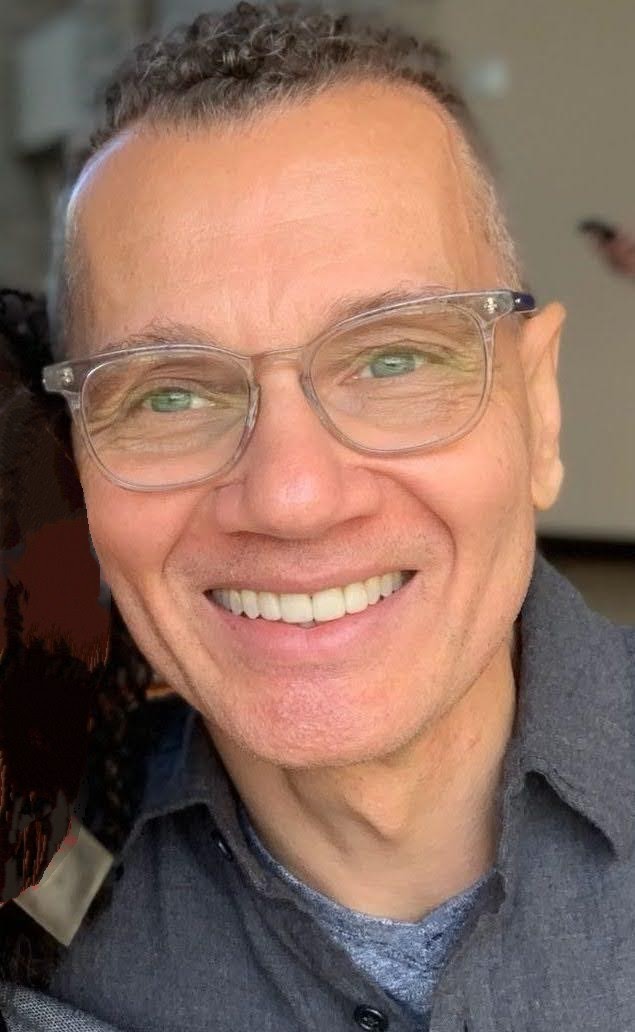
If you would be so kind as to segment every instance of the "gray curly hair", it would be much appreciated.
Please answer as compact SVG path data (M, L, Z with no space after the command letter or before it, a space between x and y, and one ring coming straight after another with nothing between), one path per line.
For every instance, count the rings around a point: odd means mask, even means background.
M201 126L248 117L273 104L299 102L339 84L368 80L415 84L434 97L458 131L457 144L473 196L474 230L484 235L510 288L520 286L519 260L466 102L446 79L447 56L437 45L364 17L331 13L296 3L279 3L274 6L241 2L224 14L202 14L190 24L138 45L106 85L103 95L102 119L85 150L75 163L73 180L60 198L55 222L53 256L49 278L48 303L54 353L60 358L67 354L73 334L73 298L81 288L81 262L77 260L72 221L67 217L69 202L77 182L96 154L123 130L141 121L154 127Z

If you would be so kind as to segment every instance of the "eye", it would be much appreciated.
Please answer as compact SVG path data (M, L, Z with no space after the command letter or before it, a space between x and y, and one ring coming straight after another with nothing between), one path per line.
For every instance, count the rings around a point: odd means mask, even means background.
M166 413L181 412L203 407L211 402L192 391L180 388L166 388L152 391L144 397L140 404L141 408L147 409L159 413Z
M364 366L358 374L359 378L383 378L400 376L414 372L418 368L426 361L426 356L415 350L393 350L374 355Z

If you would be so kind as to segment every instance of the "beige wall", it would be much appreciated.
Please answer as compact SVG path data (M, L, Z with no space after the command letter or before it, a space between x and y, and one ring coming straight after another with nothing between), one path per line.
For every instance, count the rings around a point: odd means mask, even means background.
M567 477L560 503L542 522L545 532L635 540L635 283L618 279L606 272L574 229L580 217L598 215L635 227L635 1L626 0L491 0L477 4L467 0L442 0L426 13L426 20L457 58L462 80L470 89L472 105L498 158L513 228L520 243L530 284L541 302L560 297L570 311L560 364L565 423L563 446ZM495 74L491 94L478 80L488 62L501 58L508 67L490 66Z

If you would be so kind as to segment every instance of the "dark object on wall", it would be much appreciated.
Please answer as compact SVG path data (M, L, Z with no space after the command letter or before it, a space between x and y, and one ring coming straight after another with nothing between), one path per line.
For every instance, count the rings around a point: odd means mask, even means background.
M578 230L583 233L588 234L596 238L599 242L607 243L615 239L617 235L617 229L613 226L599 219L588 219L581 221L578 225Z
M594 248L607 267L614 273L631 280L635 279L635 236L629 231L607 224L600 220L587 220L579 224L579 228L593 244Z

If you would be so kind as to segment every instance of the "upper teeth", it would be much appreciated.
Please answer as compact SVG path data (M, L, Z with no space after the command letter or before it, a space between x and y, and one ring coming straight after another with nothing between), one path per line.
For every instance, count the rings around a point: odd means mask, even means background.
M400 588L406 579L406 573L392 572L340 587L334 587L311 594L295 594L248 590L215 590L212 594L215 602L237 615L244 614L252 619L261 617L267 620L299 624L337 620L347 614L359 613Z

